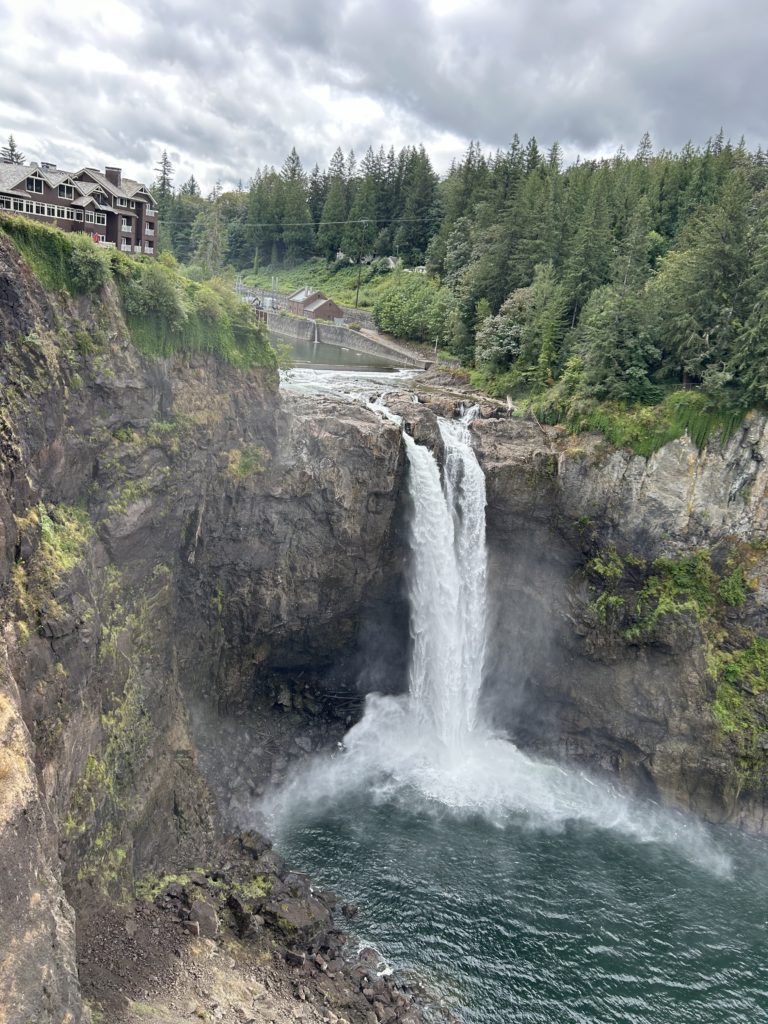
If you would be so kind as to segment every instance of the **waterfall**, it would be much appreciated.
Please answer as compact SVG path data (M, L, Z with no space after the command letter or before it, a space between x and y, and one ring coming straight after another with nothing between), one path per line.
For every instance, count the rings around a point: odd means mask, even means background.
M460 421L439 420L439 429L446 449L443 484L433 453L404 434L409 469L408 487L413 509L410 531L411 564L409 578L412 651L410 670L410 693L416 711L450 751L461 747L476 726L484 656L486 559L485 546L485 478L473 452L468 424L471 412Z
M481 720L478 706L483 674L486 632L485 478L473 451L469 426L474 409L460 419L437 421L445 449L443 475L431 451L403 432L408 465L407 486L412 509L409 526L410 561L408 575L411 646L408 694L396 695L368 694L363 717L347 732L338 756L316 759L260 802L260 814L274 825L298 813L313 817L365 792L375 802L388 801L419 813L479 814L501 826L520 821L554 830L571 821L613 830L641 841L673 845L694 862L720 873L730 872L730 863L696 822L653 805L634 802L609 783L595 781L581 771L533 759ZM402 423L380 399L366 404L380 416Z

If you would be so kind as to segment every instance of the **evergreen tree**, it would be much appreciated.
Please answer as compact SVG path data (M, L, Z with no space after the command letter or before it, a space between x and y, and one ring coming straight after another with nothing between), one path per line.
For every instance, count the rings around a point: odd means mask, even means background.
M153 189L155 197L158 202L158 208L161 209L160 204L169 201L173 194L173 165L165 149L158 164L155 169L157 173Z
M314 250L314 235L312 219L307 200L306 181L298 154L294 147L283 165L281 176L283 184L282 197L282 240L285 260L290 264L300 262L310 256Z
M333 259L341 248L347 216L346 183L346 166L344 156L340 148L337 148L331 160L327 177L326 195L319 224L317 238L317 252L329 260Z
M194 261L203 268L207 276L212 276L218 273L224 264L227 248L226 234L221 211L218 202L214 201L207 204L195 220L192 231L192 240L195 245Z
M172 229L174 197L173 188L173 166L165 149L156 168L157 174L152 191L159 217L156 241L157 252L172 251Z
M591 178L587 201L571 244L564 268L563 280L571 311L571 326L575 323L592 290L607 282L613 258L613 249L605 190L601 187L604 180L604 173L594 173Z
M308 204L312 220L316 228L320 222L325 201L327 188L327 180L325 175L321 172L318 164L316 163L310 175L308 186Z
M265 167L254 176L248 195L247 221L250 245L255 266L273 265L279 262L282 256L281 245L282 204L283 180L272 167Z
M402 215L399 220L394 239L396 249L406 264L417 265L425 262L428 241L439 225L439 211L437 185L437 177L432 168L428 155L423 146L411 152L403 179L402 192L405 200Z
M750 298L750 248L749 221L751 195L745 173L737 170L730 177L719 204L702 215L686 236L686 246L669 255L653 288L660 312L661 341L673 364L680 368L681 380L700 382L721 373L731 360L734 344L749 314ZM726 382L721 376L715 390L720 391Z
M199 194L194 194L180 191L173 204L173 215L170 224L166 225L170 238L171 248L178 261L184 263L190 262L193 256L196 244L193 238L193 226L198 216L205 207L205 202Z
M614 399L635 402L650 398L654 394L650 376L659 365L661 353L655 342L656 329L652 317L652 305L645 300L644 292L608 284L592 292L581 317L579 331L584 367L582 387L586 395L600 399Z
M178 193L179 196L187 196L196 198L201 196L201 191L193 173L189 179L180 186Z
M653 157L653 144L650 134L647 130L641 138L636 155L636 160L643 164L648 164Z
M377 218L375 184L372 178L366 176L359 183L342 239L342 250L350 257L356 260L372 255L372 246L377 234Z
M25 163L26 158L19 150L12 134L8 136L8 144L0 149L0 160L7 163L22 165Z

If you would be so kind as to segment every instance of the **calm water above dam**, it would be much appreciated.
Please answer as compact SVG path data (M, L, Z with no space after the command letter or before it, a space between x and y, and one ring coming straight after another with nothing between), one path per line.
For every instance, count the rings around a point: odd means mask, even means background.
M293 364L297 367L313 367L317 369L339 369L358 370L373 369L384 371L393 370L393 361L389 358L324 343L293 339L280 343L286 345L292 356Z

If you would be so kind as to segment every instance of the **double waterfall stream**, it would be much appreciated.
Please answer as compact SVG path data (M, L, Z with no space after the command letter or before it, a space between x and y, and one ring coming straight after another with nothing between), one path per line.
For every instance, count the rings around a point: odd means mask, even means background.
M261 806L287 860L361 906L354 938L375 946L390 965L421 978L434 1001L436 1017L475 1023L522 1022L533 1024L727 1024L768 1022L768 948L764 908L768 903L768 860L763 843L627 797L609 785L575 770L530 758L483 723L480 704L486 631L485 479L472 449L470 417L439 423L445 454L443 474L431 452L404 433L411 507L409 585L411 644L409 694L398 696L369 695L363 718L349 731L337 755L315 758Z

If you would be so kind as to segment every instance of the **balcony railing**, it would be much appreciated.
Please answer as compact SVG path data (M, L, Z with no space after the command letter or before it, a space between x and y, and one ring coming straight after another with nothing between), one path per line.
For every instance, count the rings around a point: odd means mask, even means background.
M116 243L109 241L99 241L99 246L103 248L116 248Z
M135 253L141 253L142 251L142 247L139 243L139 245L135 245L133 248Z
M154 249L152 245L146 244L145 243L144 252L147 254L154 254Z
M129 223L125 223L121 225L121 233L125 233L128 234L132 233L132 225Z
M145 234L150 237L153 237L155 233L154 228L149 226L145 226Z
M121 250L124 252L131 253L133 250L133 246L129 244L125 243L124 242L121 246Z
M158 211L155 209L150 207L146 207L145 210L145 215L148 216L156 216Z

